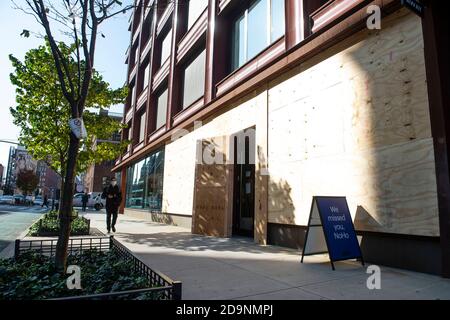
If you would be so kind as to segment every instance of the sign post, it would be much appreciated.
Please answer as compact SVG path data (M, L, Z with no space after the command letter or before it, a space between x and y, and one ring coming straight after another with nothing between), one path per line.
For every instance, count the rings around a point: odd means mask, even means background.
M324 197L314 196L312 202L309 220L304 243L304 248L302 252L301 262L303 264L304 256L318 254L328 253L333 271L335 269L334 262L351 259L360 259L364 266L364 262L346 199L345 197Z

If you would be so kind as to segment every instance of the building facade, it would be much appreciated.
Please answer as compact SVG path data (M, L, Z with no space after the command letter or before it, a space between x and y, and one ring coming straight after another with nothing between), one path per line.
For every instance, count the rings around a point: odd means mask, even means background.
M61 177L43 161L38 161L37 166L36 173L39 179L39 181L37 193L41 195L46 195L50 198L59 198L61 187Z
M422 17L402 6L401 1L329 0L260 0L246 1L226 0L160 1L140 0L130 20L131 44L127 53L129 96L125 106L123 138L132 142L126 153L119 158L114 168L121 176L121 185L125 197L121 211L128 214L187 227L194 233L224 237L239 235L249 236L259 243L302 248L313 196L347 196L365 259L370 262L450 276L450 198L448 139L450 128L448 109L448 32L443 26L444 21L442 1L426 1L426 8ZM367 21L376 12L382 17L380 29L368 29Z
M14 159L16 147L10 147L8 159L7 169L5 179L5 183L4 190L5 194L9 194L7 195L13 194L15 186L15 161Z
M10 147L9 157L5 183L5 194L21 194L21 191L16 187L17 175L22 170L31 170L37 175L39 182L37 187L36 194L41 195L46 195L50 197L55 195L59 195L61 180L60 176L43 161L34 160L33 158L22 145L17 147Z

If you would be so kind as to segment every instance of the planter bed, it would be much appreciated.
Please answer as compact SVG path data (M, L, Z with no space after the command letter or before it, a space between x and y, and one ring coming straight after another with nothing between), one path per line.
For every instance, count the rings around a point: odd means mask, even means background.
M78 300L89 299L93 300L110 299L157 300L176 300L181 299L181 283L173 280L147 266L116 240L112 237L100 237L96 238L86 238L70 239L68 265L78 265L81 270L81 290L68 290L66 282L69 275L62 275L55 270L53 262L57 240L16 240L15 258L6 260L0 260L0 300L41 300L45 299L64 300Z
M47 213L40 219L30 227L29 236L36 237L55 237L59 235L59 223L58 214L56 211L52 211ZM90 220L83 217L79 217L75 211L75 217L71 225L71 236L84 236L90 234Z

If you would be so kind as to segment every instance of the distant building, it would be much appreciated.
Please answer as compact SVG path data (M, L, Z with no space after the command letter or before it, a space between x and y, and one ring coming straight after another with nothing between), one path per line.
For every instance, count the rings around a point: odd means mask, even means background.
M5 180L5 186L4 188L5 194L13 194L16 187L16 160L15 162L16 154L16 147L10 147L7 169Z
M38 189L38 193L42 195L46 195L53 198L53 194L57 198L58 198L61 182L61 177L44 162L42 161L38 161L37 171L36 172L38 176L39 180Z
M36 173L39 179L38 187L36 191L38 194L52 196L52 191L58 192L61 181L60 177L43 161L37 161L29 154L23 146L19 146L10 148L8 164L5 183L5 194L16 194L21 193L16 184L18 173L22 170L31 170Z
M19 146L16 148L15 155L16 169L16 173L23 170L32 170L36 172L37 167L38 165L38 161L34 160L33 158L27 151L23 146Z
M99 192L103 190L109 183L110 177L114 175L111 170L115 164L115 160L110 161L106 161L100 164L91 165L86 172L82 176L83 183L85 188L87 192ZM95 139L93 146L94 148L98 145L102 143L120 143L121 137L119 132L112 136L110 140L103 140ZM122 121L122 114L116 113L112 113L104 110L100 114L109 116L113 119L117 120L118 122Z

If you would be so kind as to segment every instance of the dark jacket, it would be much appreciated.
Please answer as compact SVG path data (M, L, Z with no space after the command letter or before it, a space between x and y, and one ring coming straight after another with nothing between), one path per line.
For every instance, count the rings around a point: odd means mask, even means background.
M82 202L83 204L87 204L89 200L89 195L85 193L85 194L82 195Z
M119 210L118 209L120 205L122 200L122 196L120 190L120 189L117 185L115 186L110 185L104 189L102 196L103 199L106 199L106 206L105 206L107 211L115 212Z

